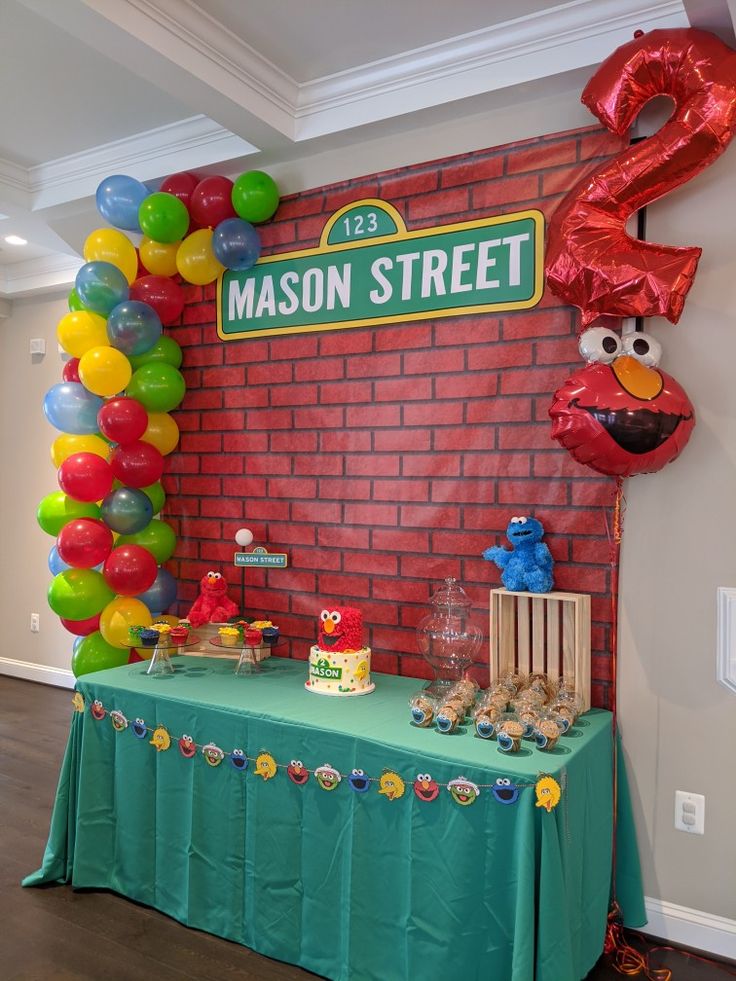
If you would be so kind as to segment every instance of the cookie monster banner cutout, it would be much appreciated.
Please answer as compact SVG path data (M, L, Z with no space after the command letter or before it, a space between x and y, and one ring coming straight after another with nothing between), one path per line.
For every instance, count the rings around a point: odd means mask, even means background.
M226 270L217 282L217 330L221 340L228 340L414 321L442 317L526 309L536 306L543 293L544 217L540 211L531 210L407 232L403 218L394 206L378 199L366 199L344 206L327 220L317 248L262 257L253 268L243 271Z

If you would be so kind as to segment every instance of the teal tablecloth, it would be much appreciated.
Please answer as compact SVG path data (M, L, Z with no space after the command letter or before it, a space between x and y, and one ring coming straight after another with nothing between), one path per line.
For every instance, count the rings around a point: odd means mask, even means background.
M76 887L108 888L165 912L181 922L242 943L266 955L298 964L336 981L394 981L422 977L469 981L580 981L601 954L609 898L612 819L612 746L610 713L591 711L551 755L528 745L522 754L503 756L494 742L477 739L470 730L450 736L410 726L407 701L417 681L378 675L376 693L358 698L326 698L305 691L306 664L272 657L258 676L234 677L232 661L185 656L173 677L149 678L140 663L82 677L77 686L85 699L85 712L74 712L42 868L23 883L70 882ZM310 770L328 762L346 776L356 767L377 779L389 767L406 779L405 796L389 801L373 781L367 794L354 792L346 778L328 793L311 776L305 786L294 785L283 767L268 781L257 774L254 758L264 750L284 765L297 758ZM632 926L644 921L634 835L628 820L620 822L620 852L630 870L626 895L618 895ZM461 775L484 787L472 806L459 806L444 787L434 802L419 801L410 784L420 772L445 785ZM534 783L540 773L552 773L565 789L560 803L551 813L536 805ZM211 767L200 753L185 759L177 744L186 733L200 746L213 742L227 754L220 766ZM514 804L500 804L489 788L500 777L524 784ZM159 724L172 736L171 749L158 753L149 740ZM228 754L241 747L252 760L245 772L234 767ZM117 732L108 713L122 711L131 725ZM96 698L108 714L98 721L89 709ZM141 739L132 730L136 718L149 729Z

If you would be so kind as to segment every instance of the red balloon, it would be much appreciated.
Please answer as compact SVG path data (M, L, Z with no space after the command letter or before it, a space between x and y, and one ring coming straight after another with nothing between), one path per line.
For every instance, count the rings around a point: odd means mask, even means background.
M84 620L72 620L60 618L61 623L69 632L78 636L86 636L94 632L99 629L100 614L99 614Z
M105 497L111 490L114 478L112 470L108 462L95 454L87 452L70 455L60 466L58 472L58 482L62 491L75 500L85 502L93 502L98 501Z
M610 364L592 363L585 366L568 380L555 394L549 413L553 421L552 434L571 454L575 460L602 474L624 477L657 471L676 458L687 443L695 424L694 409L686 393L675 380L659 369L630 364L635 359L624 354Z
M200 180L196 175L190 172L180 172L166 177L161 185L160 190L173 195L179 199L189 210L192 193L197 186Z
M91 568L106 560L113 546L113 533L102 520L87 518L81 518L68 522L61 530L57 538L57 548L60 558L69 565L75 568Z
M79 358L71 358L69 361L65 362L62 372L62 377L65 382L80 382L79 371L78 372Z
M183 311L185 299L182 287L170 278L161 276L148 275L138 278L131 286L129 292L129 298L147 303L155 310L163 325L170 325L177 321Z
M111 454L110 463L114 476L127 486L135 488L142 488L157 482L162 475L164 466L164 458L158 449L149 443L139 440L124 446L119 446Z
M155 557L145 548L139 545L127 544L113 549L104 563L103 574L107 583L118 595L133 596L148 590L153 584L159 571Z
M134 398L122 396L110 399L100 409L97 416L98 424L103 435L113 442L124 445L132 443L140 439L148 425L148 415L143 405ZM97 497L92 500L100 499Z
M643 106L655 95L671 96L676 109L659 131L586 174L567 195L550 220L546 261L547 283L557 296L581 309L583 327L600 315L632 317L661 315L677 324L694 277L702 249L695 247L674 247L632 239L626 232L626 220L640 208L675 189L708 167L726 148L736 133L736 53L712 34L695 28L650 31L619 47L597 70L583 91L582 102L613 132L624 136Z
M231 200L233 182L224 176L212 176L205 178L198 183L191 196L189 207L191 218L203 227L215 228L221 221L237 216Z

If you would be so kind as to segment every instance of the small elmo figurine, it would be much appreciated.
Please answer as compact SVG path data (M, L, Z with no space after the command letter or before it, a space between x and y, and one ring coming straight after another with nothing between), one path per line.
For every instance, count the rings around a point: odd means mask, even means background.
M187 618L191 623L193 627L198 627L205 623L212 622L223 622L238 614L238 607L227 595L228 584L224 577L218 572L210 571L200 580L200 594L192 606Z

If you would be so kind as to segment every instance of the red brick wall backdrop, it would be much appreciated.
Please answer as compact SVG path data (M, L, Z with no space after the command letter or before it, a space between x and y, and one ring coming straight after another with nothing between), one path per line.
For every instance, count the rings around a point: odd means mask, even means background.
M199 578L212 566L228 574L237 600L241 572L232 568L235 530L250 527L257 543L289 554L289 569L246 571L248 613L272 615L289 641L282 653L306 659L321 608L333 602L361 607L375 670L425 678L429 672L415 645L415 625L426 612L434 587L450 574L458 578L471 597L487 634L488 588L499 585L499 570L479 557L486 546L502 543L510 515L529 513L542 520L554 559L556 588L593 594L593 703L608 705L610 676L611 565L607 529L611 524L614 483L579 465L551 439L548 409L553 392L581 362L577 350L578 314L547 292L535 310L226 342L216 337L214 287L190 287L181 325L169 332L183 346L187 395L176 417L182 436L179 450L169 458L164 515L180 537L171 570L180 581L178 611L183 614L197 593ZM316 246L326 218L346 203L366 197L381 197L398 207L409 229L538 207L547 217L583 171L620 149L620 140L597 128L559 134L383 173L285 198L274 220L260 229L265 254Z

